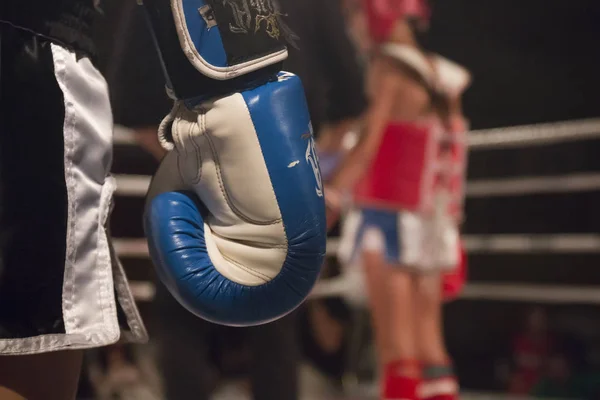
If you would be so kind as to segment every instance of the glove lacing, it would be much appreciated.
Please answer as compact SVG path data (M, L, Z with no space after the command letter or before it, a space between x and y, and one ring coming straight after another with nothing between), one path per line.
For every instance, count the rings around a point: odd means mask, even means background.
M182 101L176 99L172 108L168 115L163 119L159 126L158 131L158 139L161 147L167 151L172 151L175 147L172 139L172 135L171 131L172 125L180 111L182 106L184 106Z

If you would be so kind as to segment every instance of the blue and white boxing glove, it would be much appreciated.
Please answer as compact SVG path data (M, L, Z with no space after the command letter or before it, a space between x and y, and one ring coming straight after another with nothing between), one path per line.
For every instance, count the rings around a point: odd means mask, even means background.
M174 109L161 126L160 140L169 151L153 180L148 194L145 215L145 228L151 255L160 277L175 298L190 311L207 320L224 325L247 326L269 322L285 315L297 307L309 294L319 275L326 244L323 190L308 110L301 82L295 75L278 71L287 52L280 38L287 30L282 26L277 8L268 0L257 2L243 1L248 18L239 18L239 2L200 0L145 0L172 93L177 98ZM178 52L174 51L172 32L177 34ZM166 14L172 15L172 20L166 21Z

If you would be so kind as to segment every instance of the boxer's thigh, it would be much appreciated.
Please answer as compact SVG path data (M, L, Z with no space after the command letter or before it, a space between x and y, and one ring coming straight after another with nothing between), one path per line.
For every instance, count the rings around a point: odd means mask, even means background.
M117 316L112 258L104 225L108 216L114 182L107 177L112 155L112 119L105 81L88 59L31 34L0 24L1 43L0 108L0 354L18 355L101 346L118 340L120 331Z
M0 400L68 400L75 399L82 362L82 351L64 351L22 356L0 356Z

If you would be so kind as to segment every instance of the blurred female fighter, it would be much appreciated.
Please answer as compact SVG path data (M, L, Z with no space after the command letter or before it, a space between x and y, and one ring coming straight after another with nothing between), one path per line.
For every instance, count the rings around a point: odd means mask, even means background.
M418 32L427 26L428 10L424 1L392 0L367 0L365 4L373 42L373 55L370 72L371 105L363 135L338 168L326 191L331 220L338 214L349 193L357 210L347 217L344 229L344 240L351 240L355 243L352 257L360 255L365 270L379 359L383 370L381 399L456 399L458 387L443 340L441 310L442 294L440 278L443 273L454 269L461 259L458 228L461 216L464 172L464 141L461 134L466 130L459 99L470 82L469 72L453 62L421 50L417 40Z

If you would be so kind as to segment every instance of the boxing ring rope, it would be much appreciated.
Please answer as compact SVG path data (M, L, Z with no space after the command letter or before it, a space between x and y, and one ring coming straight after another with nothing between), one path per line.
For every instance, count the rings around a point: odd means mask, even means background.
M471 198L477 198L497 196L520 196L533 194L564 193L568 193L584 191L591 191L600 189L600 173L578 173L545 177L528 177L508 179L500 179L472 181L467 184L466 195Z
M566 142L600 139L600 119L581 120L474 131L468 133L469 151L489 150L550 145ZM471 254L488 254L505 253L516 254L559 254L600 254L600 235L588 234L567 234L539 235L507 234L503 235L464 235L467 251ZM466 196L472 198L503 196L520 196L532 194L565 193L600 190L600 173L589 172L539 177L529 177L474 180L467 183ZM600 288L593 287L537 285L525 285L510 283L497 284L469 283L462 294L462 299L497 301L514 301L548 303L574 303L600 305ZM139 175L117 175L117 196L144 197L152 177ZM116 252L122 257L137 258L148 258L148 249L144 239L115 239ZM321 297L341 296L353 289L342 276L319 282L312 296ZM155 291L151 282L132 282L132 288L137 299L143 301L151 300ZM116 126L115 131L115 144L120 145L137 145L133 133L125 127ZM334 258L339 243L338 239L332 238L328 240L327 254Z
M600 190L600 173L578 173L545 177L535 177L470 181L467 186L466 193L468 197L476 198L498 196L516 196L545 193L569 193L574 192ZM117 183L117 195L136 197L144 197L151 181L151 176L135 175L116 175Z
M467 250L471 254L481 253L486 254L494 253L517 254L546 254L550 253L565 254L600 254L600 235L558 234L560 235L464 235ZM583 287L577 286L567 287L543 285L493 284L469 283L461 296L464 299L475 300L536 302L541 303L579 303L600 305L600 290L595 287ZM148 258L148 248L145 239L115 239L114 244L118 254L122 256L138 258ZM313 293L313 297L332 297L341 296L351 290L344 278L340 277L320 282ZM141 282L133 282L134 291L139 300L147 301L152 299L153 287ZM339 239L328 239L327 254L332 257L336 255Z
M498 149L516 147L526 147L584 140L600 139L600 118L550 123L533 124L520 126L470 131L468 137L468 142L470 150L491 149ZM136 145L137 143L131 130L116 124L114 131L115 144L122 145Z
M564 234L542 235L501 234L497 235L463 235L465 246L469 254L488 254L492 253L519 254L551 253L570 254L600 254L600 235L592 234ZM146 239L115 239L114 243L117 253L123 256L137 258L148 258L148 249ZM333 257L337 254L339 239L330 237L327 244L327 256Z
M471 150L490 149L498 149L520 147L527 147L584 140L596 139L600 138L600 119L586 119L561 122L536 124L513 127L499 128L473 131L469 133L468 143Z

